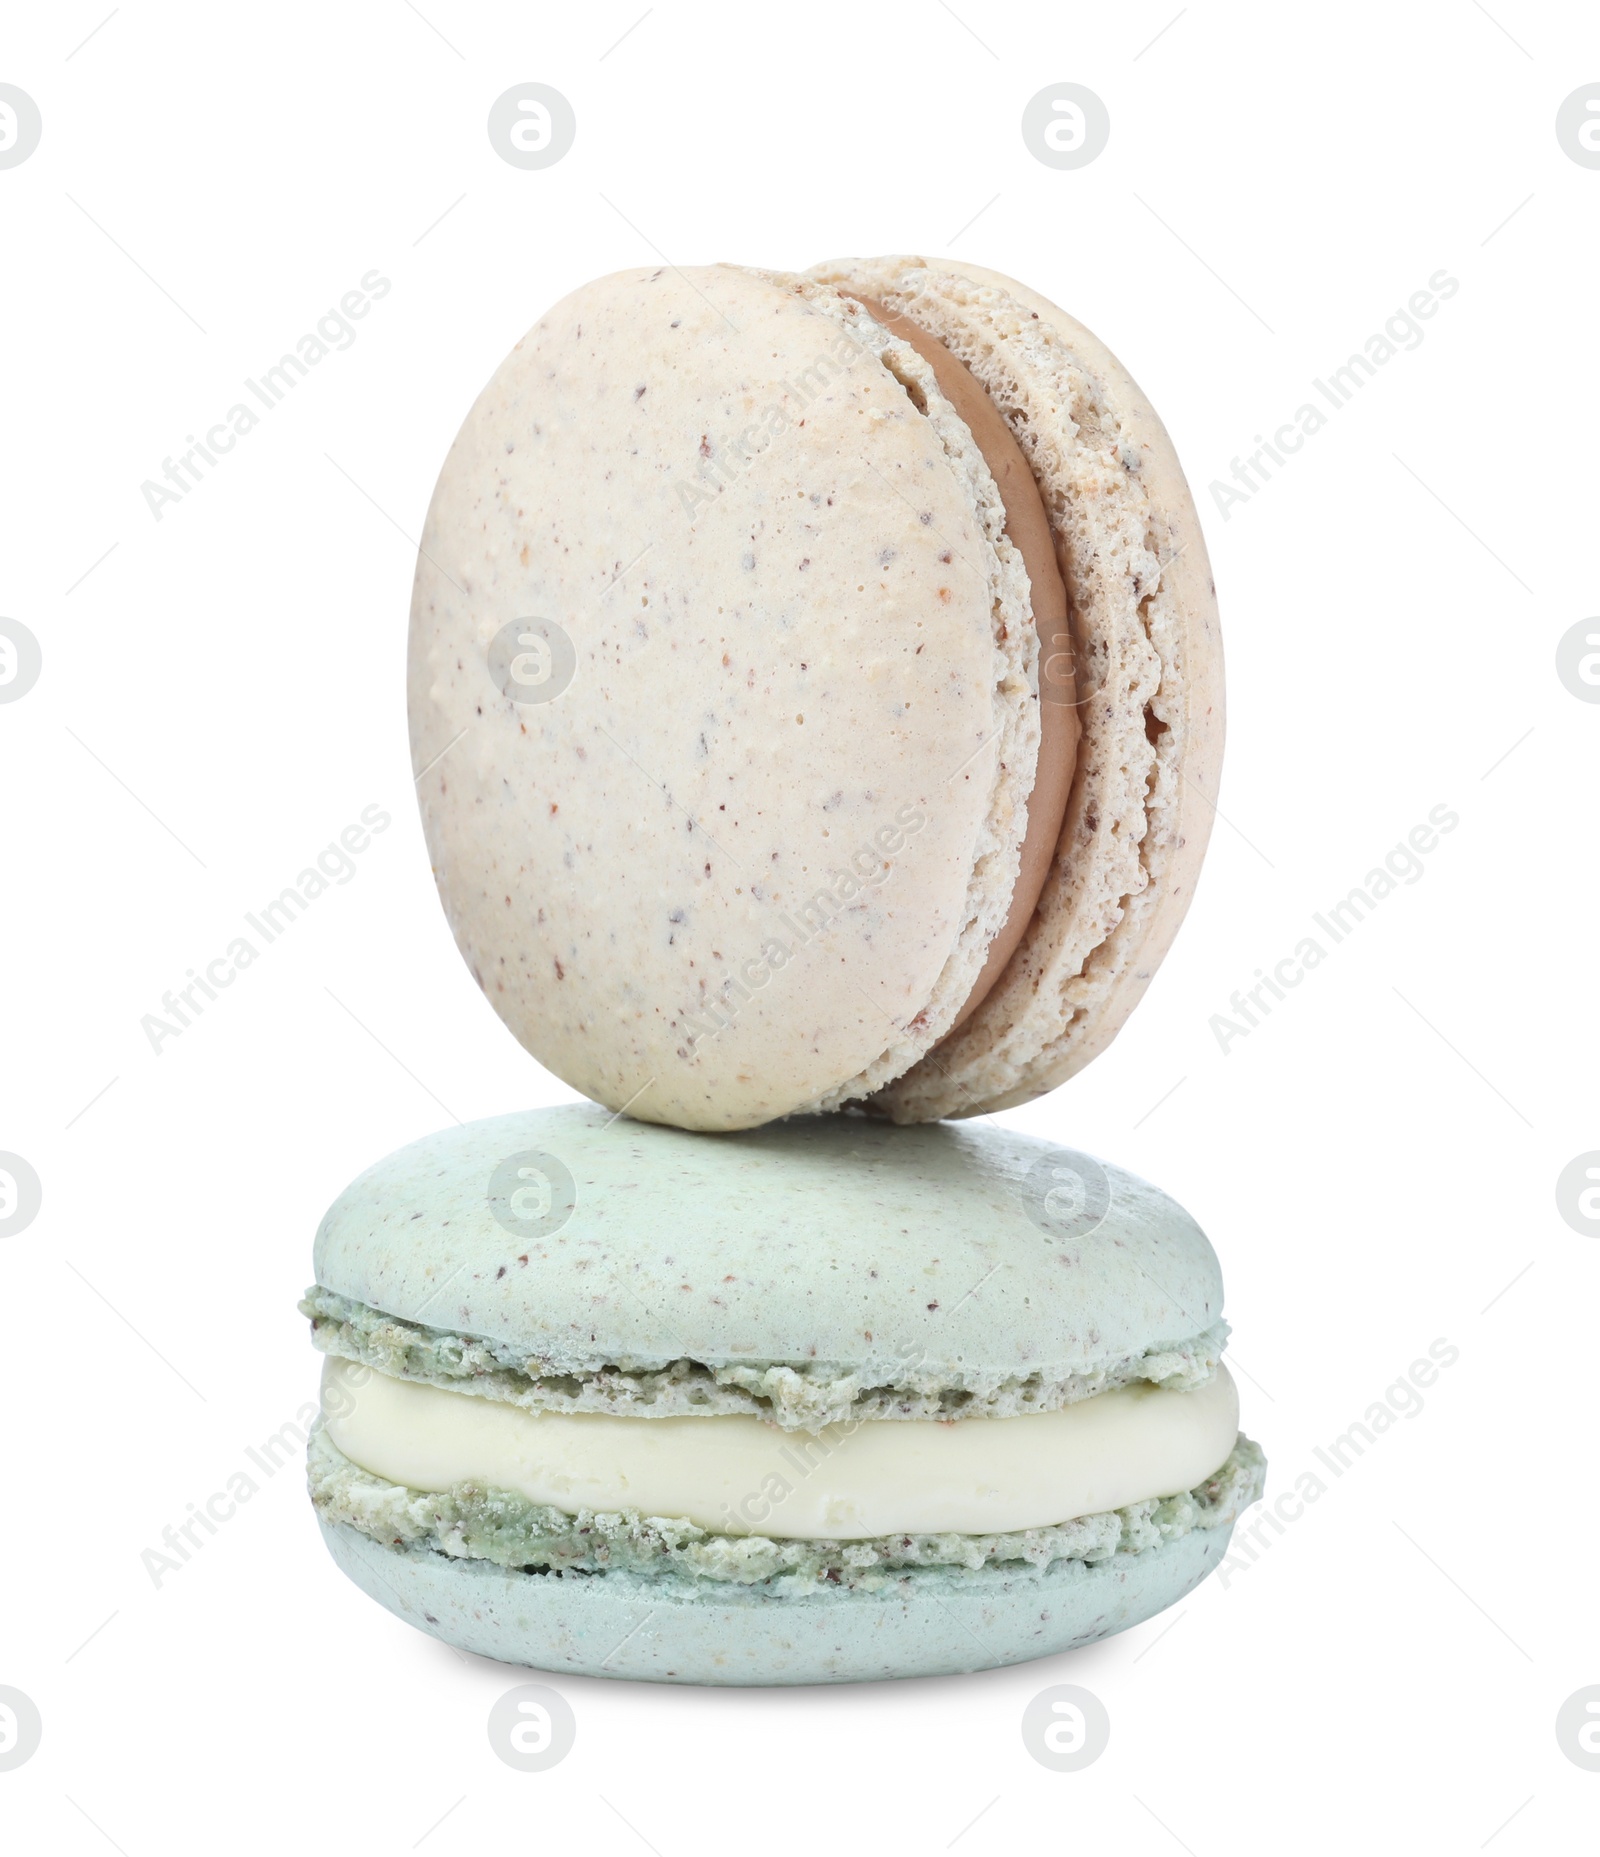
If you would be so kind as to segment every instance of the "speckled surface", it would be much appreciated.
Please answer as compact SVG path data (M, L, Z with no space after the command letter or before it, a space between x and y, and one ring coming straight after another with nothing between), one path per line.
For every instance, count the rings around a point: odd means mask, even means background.
M418 1629L473 1653L545 1671L688 1684L761 1686L834 1683L965 1672L1044 1657L1086 1645L1147 1619L1191 1591L1225 1556L1231 1526L1193 1530L1155 1547L1096 1563L1065 1559L1042 1569L1012 1564L977 1569L918 1568L883 1590L836 1588L800 1597L637 1573L529 1574L482 1560L452 1559L425 1549L386 1547L351 1528L322 1522L323 1538L339 1567L376 1602Z
M1041 1140L988 1124L898 1128L858 1116L804 1118L737 1135L710 1137L632 1122L585 1105L525 1112L449 1129L404 1148L359 1177L331 1206L316 1236L313 1302L318 1345L397 1373L556 1410L759 1411L784 1426L815 1429L847 1415L912 1419L1039 1410L1139 1377L1174 1386L1198 1384L1211 1374L1224 1339L1221 1271L1205 1235L1181 1207L1137 1176L1106 1166L1107 1210L1094 1230L1059 1232L1038 1221L1043 1192L1098 1166ZM572 1181L550 1203L571 1210L556 1229L507 1230L492 1214L488 1186L504 1160L527 1151L551 1157Z
M524 1044L574 1088L643 1119L718 1130L870 1097L899 1121L973 1114L1036 1096L1096 1056L1140 998L1188 906L1213 815L1222 746L1222 655L1203 534L1169 438L1136 384L1097 338L1033 291L978 268L893 257L820 266L802 278L723 265L622 273L576 291L531 330L485 389L447 458L425 527L412 610L409 687L413 760L435 875L456 939L486 996ZM988 467L922 361L839 290L908 314L962 359L1001 409L1039 481L1073 608L1084 741L1056 861L1029 933L972 1019L945 1038L1008 905L1037 753L1039 685L1028 589ZM576 674L552 702L518 705L491 681L486 649L501 627L531 616L556 621L573 639Z
M645 1119L709 1128L746 1126L874 1086L911 1065L954 1019L1009 901L1037 749L1037 641L1029 621L1026 572L1003 532L1003 506L981 455L913 349L841 307L825 286L719 266L621 273L586 286L547 313L509 356L472 409L446 461L424 526L412 607L409 679L412 756L434 873L457 942L487 997L522 1042L575 1089ZM490 677L487 647L504 626L528 616L554 620L573 640L575 675L554 701L517 704Z

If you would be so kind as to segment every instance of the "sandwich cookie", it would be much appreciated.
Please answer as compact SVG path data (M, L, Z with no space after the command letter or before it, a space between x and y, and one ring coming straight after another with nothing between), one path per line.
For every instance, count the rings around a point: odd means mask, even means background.
M713 1685L835 1682L971 1670L1052 1655L1137 1624L1190 1590L1223 1557L1235 1518L1260 1494L1264 1460L1239 1430L1216 1257L1194 1220L1152 1186L1089 1157L986 1124L896 1130L858 1115L801 1119L715 1141L610 1116L586 1105L493 1118L425 1138L376 1165L342 1194L321 1223L305 1310L327 1362L309 1457L310 1490L332 1557L364 1591L405 1620L466 1650L547 1670Z
M843 261L796 276L722 265L623 272L578 289L527 333L477 400L448 455L425 523L412 602L409 678L411 744L426 837L447 919L480 987L522 1044L567 1083L608 1107L688 1129L729 1130L856 1103L903 1123L964 1116L1026 1101L1070 1076L1105 1046L1141 996L1187 908L1213 817L1222 743L1221 651L1204 539L1169 437L1125 369L1084 327L1020 283L967 265L899 258Z

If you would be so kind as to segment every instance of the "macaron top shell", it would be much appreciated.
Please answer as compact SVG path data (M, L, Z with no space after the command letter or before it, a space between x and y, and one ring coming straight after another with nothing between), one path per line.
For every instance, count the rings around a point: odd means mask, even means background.
M708 1129L745 1126L870 1094L929 1051L971 990L1014 887L1038 740L1037 656L1024 573L989 469L920 357L820 284L721 267L625 272L584 287L556 307L518 344L474 406L445 463L422 536L413 603L409 674L413 763L436 876L456 940L484 991L524 1044L575 1089L640 1118ZM507 686L506 629L542 620L560 628L545 686Z
M553 1410L761 1411L781 1424L816 1426L844 1416L963 1416L1045 1409L1139 1378L1182 1387L1209 1377L1225 1337L1219 1265L1203 1232L1180 1206L1134 1175L1040 1140L990 1126L896 1129L857 1115L805 1119L713 1139L617 1119L586 1105L503 1116L430 1135L378 1163L335 1200L317 1234L311 1311L320 1345L400 1373Z

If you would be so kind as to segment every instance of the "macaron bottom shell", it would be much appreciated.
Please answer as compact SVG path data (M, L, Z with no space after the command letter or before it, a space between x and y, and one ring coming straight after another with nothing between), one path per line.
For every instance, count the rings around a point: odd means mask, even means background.
M318 1521L334 1562L366 1593L402 1620L464 1651L546 1672L709 1686L807 1685L966 1673L1057 1655L1139 1624L1190 1592L1225 1557L1233 1524L1194 1530L1151 1548L1093 1564L1066 1560L1044 1568L916 1569L891 1590L842 1589L803 1596L783 1596L630 1573L531 1573L421 1548L388 1547L343 1524Z

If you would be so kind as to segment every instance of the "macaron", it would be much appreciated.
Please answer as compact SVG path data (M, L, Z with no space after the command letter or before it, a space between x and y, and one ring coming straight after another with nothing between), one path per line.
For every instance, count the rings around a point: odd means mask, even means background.
M1222 743L1222 665L1213 586L1196 510L1167 433L1127 371L1087 329L1020 282L964 264L904 257L839 261L796 276L724 264L625 271L581 287L529 329L477 399L445 461L419 545L408 654L411 747L426 838L447 920L480 988L523 1046L578 1092L639 1120L727 1131L856 1104L903 1124L970 1115L1024 1102L1068 1078L1102 1050L1139 1000L1188 906L1214 814Z
M713 1140L575 1105L478 1121L416 1141L360 1176L331 1206L316 1237L315 1282L302 1304L324 1362L323 1407L309 1447L309 1489L331 1556L361 1589L403 1620L465 1650L542 1670L717 1686L822 1683L969 1671L1065 1652L1145 1620L1192 1589L1223 1557L1235 1520L1261 1493L1263 1457L1239 1431L1216 1256L1195 1221L1155 1187L1091 1157L985 1123L895 1129L858 1114L805 1118Z

